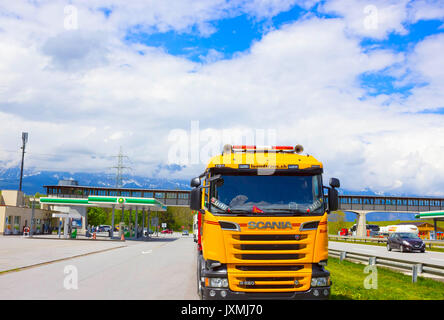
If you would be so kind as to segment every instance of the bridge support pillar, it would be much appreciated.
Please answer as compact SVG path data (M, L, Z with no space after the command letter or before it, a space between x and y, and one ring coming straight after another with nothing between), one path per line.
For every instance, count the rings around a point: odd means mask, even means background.
M352 210L354 211L349 211L357 214L356 235L358 237L365 237L367 236L366 229L366 214L370 212L371 211L356 210Z
M115 221L115 205L113 205L112 208L112 219L111 234L111 239L114 235L114 231Z
M145 213L145 209L143 206L142 211L142 239L144 238L144 234L145 222L146 215Z
M136 207L135 210L135 239L138 239L138 207Z

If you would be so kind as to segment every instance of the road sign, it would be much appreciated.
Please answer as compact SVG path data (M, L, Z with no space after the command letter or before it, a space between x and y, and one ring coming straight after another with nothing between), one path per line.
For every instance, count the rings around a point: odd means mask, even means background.
M167 223L162 223L162 228L166 228L167 227Z

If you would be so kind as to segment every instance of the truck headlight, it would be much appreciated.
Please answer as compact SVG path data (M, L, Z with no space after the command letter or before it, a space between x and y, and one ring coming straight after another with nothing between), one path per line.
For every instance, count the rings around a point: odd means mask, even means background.
M321 260L318 264L321 266L327 266L328 262L328 260Z
M410 243L406 241L403 241L404 246L405 245L410 246Z
M224 278L206 278L208 279L208 283L207 281L209 287L220 288L228 288L228 279Z
M311 283L311 287L324 287L329 285L329 277L320 277L318 278L312 278Z

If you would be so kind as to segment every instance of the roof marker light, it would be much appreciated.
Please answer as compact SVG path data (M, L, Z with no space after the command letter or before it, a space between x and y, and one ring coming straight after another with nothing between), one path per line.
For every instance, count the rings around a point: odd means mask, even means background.
M223 150L223 154L233 153L232 152L232 146L230 144L226 144L225 146L224 144Z
M264 146L244 145L235 145L231 147L233 151L295 151L295 148L292 146Z
M298 145L295 146L295 152L298 154L302 153L304 149L303 146L298 144Z

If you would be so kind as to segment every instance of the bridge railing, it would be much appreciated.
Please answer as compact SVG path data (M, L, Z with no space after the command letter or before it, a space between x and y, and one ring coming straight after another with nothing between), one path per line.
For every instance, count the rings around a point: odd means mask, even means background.
M377 211L387 211L410 212L417 212L439 210L444 209L444 199L438 198L401 197L385 196L370 196L348 195L339 195L339 209L344 210L354 210Z

